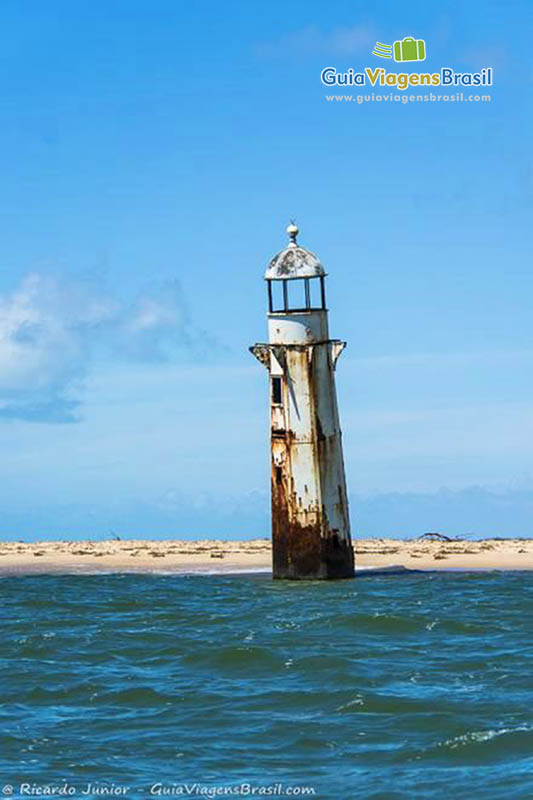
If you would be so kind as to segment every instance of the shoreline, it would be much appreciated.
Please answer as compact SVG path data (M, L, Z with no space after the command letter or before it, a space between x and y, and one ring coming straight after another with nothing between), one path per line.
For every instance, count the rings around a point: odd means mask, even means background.
M269 539L184 541L180 540L131 540L78 541L0 542L0 575L57 573L94 574L114 573L181 574L269 574L271 566L271 545ZM533 539L497 539L437 541L422 539L398 539L375 538L354 540L356 572L387 570L407 571L533 570Z

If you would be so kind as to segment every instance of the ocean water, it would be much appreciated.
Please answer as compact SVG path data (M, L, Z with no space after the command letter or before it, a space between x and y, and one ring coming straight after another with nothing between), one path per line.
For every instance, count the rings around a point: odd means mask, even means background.
M367 575L351 581L324 583L274 583L266 576L79 575L4 576L0 581L1 615L0 670L0 794L16 797L53 793L79 797L93 794L134 797L290 796L350 800L354 798L476 798L533 798L533 740L532 577L526 573L416 573L400 575Z

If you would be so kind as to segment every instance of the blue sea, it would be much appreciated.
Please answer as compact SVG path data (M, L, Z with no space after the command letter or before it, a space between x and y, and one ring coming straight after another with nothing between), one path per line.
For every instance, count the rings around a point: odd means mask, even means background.
M1 614L0 671L0 790L5 796L232 797L314 797L334 800L407 798L509 800L533 797L533 722L532 577L526 573L438 573L361 576L350 582L272 582L267 575L61 575L5 576L0 579Z

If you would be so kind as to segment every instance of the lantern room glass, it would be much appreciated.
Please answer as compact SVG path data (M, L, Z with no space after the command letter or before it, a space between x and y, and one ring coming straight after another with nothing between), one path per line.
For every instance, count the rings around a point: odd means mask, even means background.
M267 280L269 313L277 313L306 312L320 310L326 310L325 281L323 275L315 278L301 278L285 280Z

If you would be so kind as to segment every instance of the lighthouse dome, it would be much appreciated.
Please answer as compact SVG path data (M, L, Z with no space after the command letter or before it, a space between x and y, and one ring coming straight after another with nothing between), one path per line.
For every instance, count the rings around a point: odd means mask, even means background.
M289 245L283 250L275 255L270 262L265 273L265 280L287 280L291 279L324 277L326 273L320 261L316 255L298 244L296 238L299 232L295 224L291 223L287 229L290 239Z

